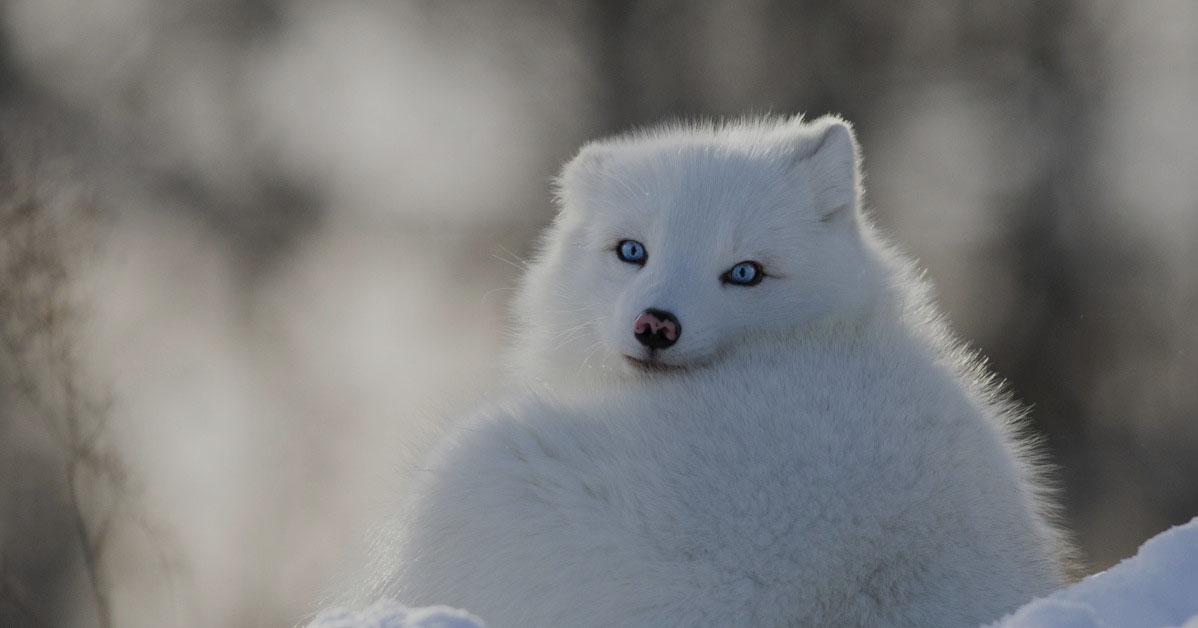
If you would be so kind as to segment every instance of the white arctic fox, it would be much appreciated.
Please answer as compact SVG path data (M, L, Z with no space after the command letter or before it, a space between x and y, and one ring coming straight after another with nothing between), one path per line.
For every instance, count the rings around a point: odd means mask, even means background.
M455 425L427 460L394 526L374 549L377 564L360 597L387 597L415 605L446 604L468 609L496 628L536 626L974 626L1062 585L1064 543L1045 517L1046 502L1026 446L1015 434L1018 416L979 365L946 332L909 264L882 241L862 212L857 148L849 125L834 117L812 121L768 119L719 125L669 126L587 145L560 176L560 210L524 280L516 306L520 329L512 361L526 390Z

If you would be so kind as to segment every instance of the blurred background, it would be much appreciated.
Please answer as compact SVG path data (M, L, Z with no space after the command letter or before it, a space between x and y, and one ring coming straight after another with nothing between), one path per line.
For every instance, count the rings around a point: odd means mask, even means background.
M550 177L584 139L670 118L839 112L855 123L864 149L869 203L876 218L925 265L957 330L985 353L1031 413L1060 479L1065 518L1093 572L1130 555L1145 538L1198 513L1198 2L1096 0L883 3L865 0L698 2L607 0L459 2L272 0L0 0L0 626L287 626L302 620L348 562L437 424L494 387L512 285L537 233L551 218Z

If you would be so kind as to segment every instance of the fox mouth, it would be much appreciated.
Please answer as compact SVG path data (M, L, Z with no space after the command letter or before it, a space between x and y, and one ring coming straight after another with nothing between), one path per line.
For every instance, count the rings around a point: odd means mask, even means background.
M651 355L650 359L642 359L626 355L624 356L629 364L637 371L649 373L657 373L678 371L685 370L684 366L664 363Z

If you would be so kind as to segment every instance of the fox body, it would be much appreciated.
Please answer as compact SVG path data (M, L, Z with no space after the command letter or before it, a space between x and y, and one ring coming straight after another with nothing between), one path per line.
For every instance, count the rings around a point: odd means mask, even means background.
M519 330L510 360L515 375L511 396L455 423L431 453L391 527L374 550L377 563L361 595L466 608L498 628L525 626L968 626L990 621L1063 584L1064 543L1047 518L1048 504L1027 445L1017 435L1018 410L1008 404L982 368L946 331L910 263L883 241L862 211L858 150L850 127L838 118L766 119L718 125L665 127L586 145L559 178L559 211L521 285L515 306Z

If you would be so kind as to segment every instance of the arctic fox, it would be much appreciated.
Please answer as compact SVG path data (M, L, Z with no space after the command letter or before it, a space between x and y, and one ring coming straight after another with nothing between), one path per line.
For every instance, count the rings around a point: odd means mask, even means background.
M509 400L483 409L452 427L424 465L393 527L374 549L377 564L360 597L385 597L416 605L447 604L470 610L495 628L617 626L971 626L990 621L1063 584L1066 545L1048 518L1049 507L1027 444L1016 433L1020 417L982 368L946 331L910 263L883 241L862 211L858 149L849 124L835 117L666 126L589 144L564 168L559 180L559 211L522 283L515 307L520 328L511 361L522 384Z

